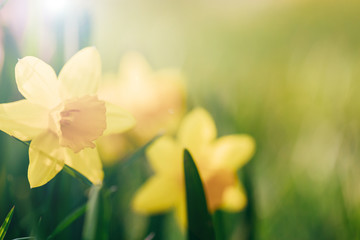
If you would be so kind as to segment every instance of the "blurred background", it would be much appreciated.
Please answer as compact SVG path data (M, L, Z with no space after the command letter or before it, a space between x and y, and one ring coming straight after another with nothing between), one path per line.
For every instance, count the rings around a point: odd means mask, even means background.
M221 239L327 239L360 239L360 150L360 5L357 1L245 0L147 0L58 1L40 0L1 0L0 5L0 100L3 103L21 99L15 84L14 68L18 58L33 55L49 63L58 72L69 57L85 46L96 46L102 56L103 72L116 72L123 55L129 51L136 51L143 54L153 69L178 68L186 78L188 110L198 105L205 108L214 116L220 136L235 133L245 133L254 136L257 145L255 157L238 173L245 186L249 202L245 210L238 213L217 212L216 217L222 221ZM63 172L44 187L30 189L27 179L27 147L2 132L0 136L0 223L14 204L15 213L6 238L11 239L30 236L48 236L67 215L86 202L88 188ZM135 191L151 173L141 152L128 164L122 161L105 168L105 184L113 191L109 204L112 210L109 232L111 239L144 239L153 231L156 239L185 239L171 213L147 217L133 213L129 205ZM84 220L80 218L55 239L80 239Z

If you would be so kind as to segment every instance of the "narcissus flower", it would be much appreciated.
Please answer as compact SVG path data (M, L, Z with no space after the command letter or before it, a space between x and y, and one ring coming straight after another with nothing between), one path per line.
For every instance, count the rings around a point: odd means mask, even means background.
M149 141L161 132L172 133L175 131L185 111L185 89L182 75L178 70L172 69L164 69L157 71L153 71L143 57L137 53L128 53L123 58L119 67L118 74L111 74L105 75L103 83L100 87L99 92L100 96L108 101L121 106L133 114L137 121L136 127L125 134L102 137L99 141L99 146L100 154L104 162L110 164L122 157L126 154Z
M95 142L100 136L122 132L132 127L135 122L133 117L127 112L116 105L108 103L98 97L97 92L101 74L101 62L99 53L95 48L89 47L80 51L69 60L64 66L57 77L53 69L46 63L34 57L26 57L19 60L15 68L16 81L19 91L26 99L10 103L0 104L0 129L5 132L23 141L31 141L29 151L29 160L28 177L31 187L37 187L47 183L62 169L65 164L73 168L82 174L95 184L100 184L103 179L103 172Z
M155 173L138 191L133 200L132 205L135 211L146 214L150 214L163 212L175 207L177 219L183 227L186 223L186 209L185 192L183 170L183 149L187 148L193 156L203 182L209 210L212 212L218 209L222 209L230 211L237 211L242 209L246 204L247 200L243 189L237 177L237 170L243 166L253 156L255 145L253 138L247 135L242 135L238 134L225 136L216 139L217 131L213 120L209 114L204 109L198 108L189 113L181 123L176 140L168 136L162 136L157 140L147 149L146 154Z

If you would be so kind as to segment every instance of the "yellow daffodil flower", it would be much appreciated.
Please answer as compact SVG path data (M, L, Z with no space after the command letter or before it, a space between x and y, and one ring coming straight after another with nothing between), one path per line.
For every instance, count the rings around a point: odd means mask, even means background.
M135 53L128 53L123 58L120 64L118 74L104 76L104 84L100 86L99 94L108 101L121 106L133 114L137 121L136 127L125 134L102 137L99 142L99 148L100 154L105 164L111 164L131 151L148 142L158 134L164 132L169 133L173 133L176 129L185 111L185 89L182 76L179 71L172 69L166 69L154 72L143 57L139 54Z
M122 132L134 126L134 118L127 112L116 105L106 102L97 96L97 92L101 77L101 60L98 52L93 46L80 51L71 58L64 66L57 77L53 69L47 64L39 59L29 56L19 60L15 68L15 76L18 89L25 99L10 103L0 104L0 129L5 132L23 141L31 141L29 149L29 160L28 177L31 187L37 187L45 184L53 178L62 169L65 164L78 171L95 184L100 184L103 179L102 165L98 153L95 142L100 136Z
M203 182L209 210L212 212L218 209L222 209L230 211L237 211L242 209L246 204L247 200L243 189L237 177L237 170L247 163L254 153L255 145L253 138L247 135L242 135L238 134L225 136L216 139L217 131L213 120L206 110L199 108L187 114L180 126L176 140L169 136L163 136L158 139L147 149L146 154L155 173L138 191L135 196L132 203L133 209L139 213L150 214L163 212L175 207L177 217L181 226L186 226L186 209L185 192L183 170L183 149L187 148L193 156Z

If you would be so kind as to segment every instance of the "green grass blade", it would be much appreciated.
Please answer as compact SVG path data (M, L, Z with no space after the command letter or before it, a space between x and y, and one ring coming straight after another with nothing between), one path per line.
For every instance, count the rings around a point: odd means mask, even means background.
M83 239L87 240L108 239L109 235L110 214L110 210L109 195L101 186L93 186L90 191L89 198L87 205L85 220L83 232Z
M53 238L58 234L64 230L76 220L83 215L86 211L86 209L87 205L85 203L84 205L78 208L64 219L55 229L51 235L47 238L49 240Z
M187 213L188 227L188 240L215 240L215 232L214 227L212 222L212 218L208 210L203 185L199 174L197 168L191 155L188 150L184 149L184 169L186 192Z
M3 240L5 236L11 221L13 215L14 207L12 207L12 208L5 219L5 220L0 228L0 240Z
M12 239L13 240L33 240L31 239L37 240L35 239L37 238L33 237L29 236L31 237L24 237Z

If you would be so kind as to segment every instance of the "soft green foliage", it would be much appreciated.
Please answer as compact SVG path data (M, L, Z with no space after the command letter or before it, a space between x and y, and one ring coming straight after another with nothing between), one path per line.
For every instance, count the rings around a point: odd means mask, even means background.
M82 182L83 184L88 186L92 186L92 183L85 177L74 169L68 166L64 166L64 171L68 173L68 174Z
M211 215L208 210L203 185L199 173L192 157L188 150L184 149L184 171L186 191L187 216L188 222L188 240L211 240L215 239L215 232L214 227L212 221Z
M85 219L83 234L83 239L85 240L108 239L108 233L110 213L108 196L102 186L93 186L90 190Z
M71 224L80 217L84 214L85 214L87 205L85 204L77 209L69 215L61 222L59 224L55 229L51 235L47 238L48 240L52 239L57 235L64 230Z

